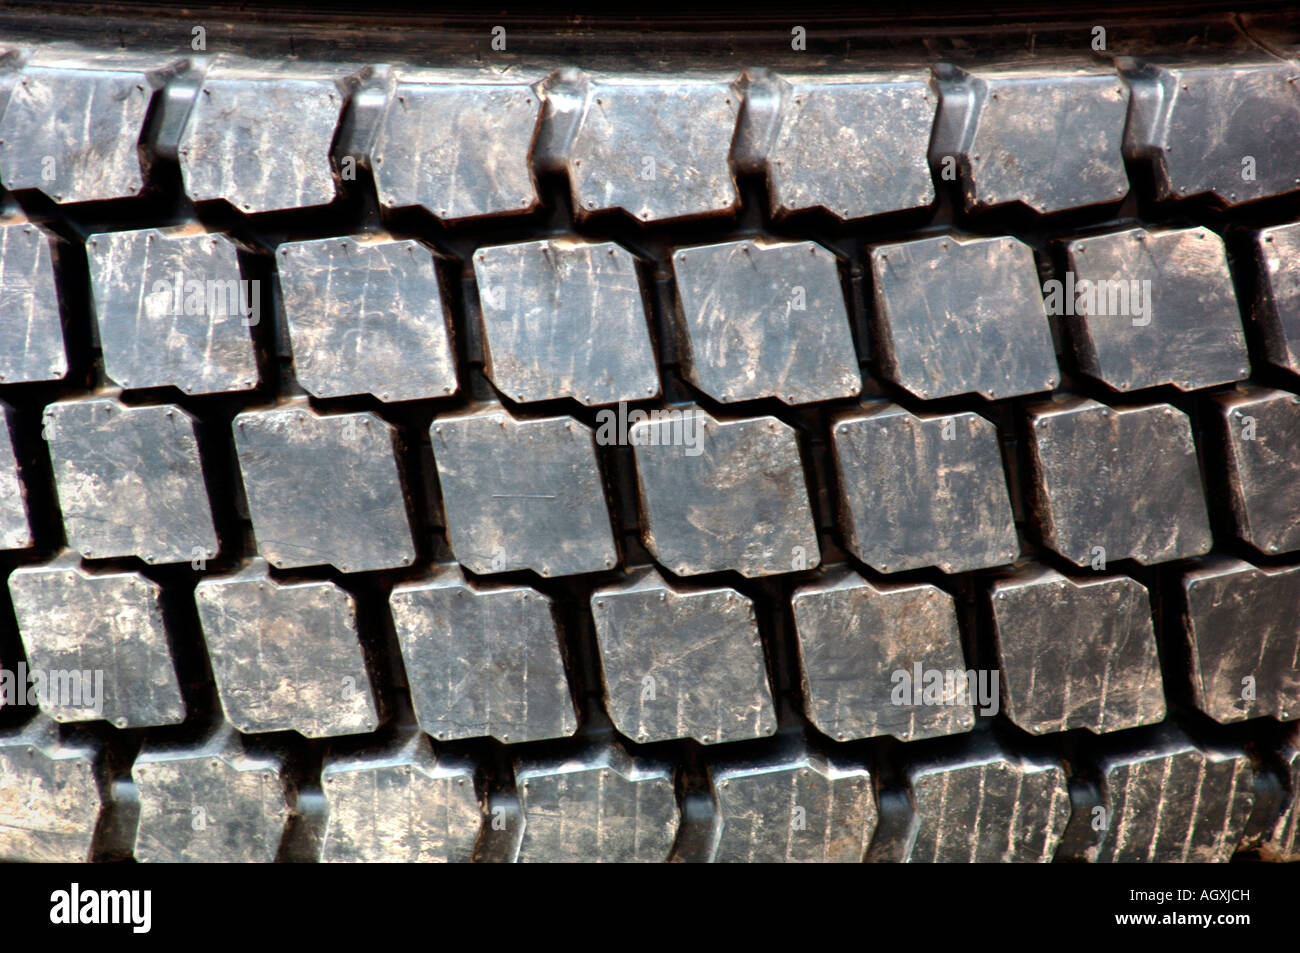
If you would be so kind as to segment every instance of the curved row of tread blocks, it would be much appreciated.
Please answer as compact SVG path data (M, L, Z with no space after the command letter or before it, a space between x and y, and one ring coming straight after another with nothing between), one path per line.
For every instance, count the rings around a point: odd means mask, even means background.
M885 379L923 400L978 393L992 400L1052 390L1060 381L1047 315L1060 313L1081 372L1121 393L1170 383L1183 391L1242 381L1251 371L1223 241L1205 228L1111 231L1064 243L1079 287L1119 285L1128 307L1144 309L1128 320L1079 294L1077 315L1073 280L1043 297L1030 248L1017 240L944 236L873 246L870 256L876 300L872 329ZM814 242L739 241L677 249L672 256L682 320L677 328L686 379L722 404L774 397L791 406L858 395L862 389L836 257ZM486 374L509 400L523 404L572 396L588 407L651 399L661 394L634 257L615 243L549 239L481 248L474 256ZM304 389L319 398L372 394L385 401L439 398L458 393L448 316L430 249L418 242L375 235L284 243L275 255L290 349ZM173 386L188 394L238 393L259 387L252 331L272 297L240 275L235 241L193 224L90 235L87 247L100 347L108 380L128 389ZM0 330L5 383L55 380L67 373L53 260L59 240L29 222L0 225L3 300L19 317ZM1291 306L1290 278L1273 249L1288 238L1283 227L1259 230L1254 240L1272 267L1264 283L1266 304L1248 315L1261 331L1264 363L1290 370L1300 310ZM585 350L574 345L595 332L596 345ZM975 336L997 346L967 347Z
M1218 235L1199 227L1180 229L1130 228L1061 241L1069 266L1063 286L1043 291L1031 247L1016 239L946 235L873 245L868 254L875 295L871 329L884 379L923 400L979 394L991 400L1052 391L1061 381L1049 318L1058 316L1074 364L1088 377L1121 394L1167 384L1184 391L1240 382L1252 371L1225 246ZM854 397L863 389L840 272L845 263L816 242L743 240L677 248L670 255L680 317L672 329L686 379L711 399L726 404L774 397L791 406ZM473 254L480 327L457 329L482 341L484 371L502 395L518 405L573 397L586 407L649 400L663 392L647 327L646 293L636 257L618 244L570 237L482 247ZM371 394L386 402L442 398L462 391L453 359L451 322L431 249L419 242L376 234L282 243L274 256L287 340L302 387L318 399ZM192 224L95 234L85 242L106 379L128 390L172 385L187 394L241 393L260 386L252 327L271 317L272 295L241 275L236 241ZM20 316L3 330L4 383L54 380L66 373L53 260L59 240L29 222L0 225L5 301ZM1261 363L1290 371L1300 317L1278 249L1293 226L1255 231L1254 242L1266 262L1261 304L1246 315L1261 334Z
M1166 715L1166 694L1190 686L1194 706L1222 725L1268 716L1283 722L1295 717L1295 609L1300 603L1300 566L1260 568L1237 559L1217 558L1184 574L1167 610L1181 612L1177 635L1189 660L1173 685L1161 671L1148 589L1125 574L1069 576L1037 564L998 577L981 597L994 641L993 687L946 683L940 694L930 675L973 671L953 596L932 583L880 583L841 566L795 588L792 599L803 713L827 737L841 742L888 736L904 741L962 733L1003 706L1010 723L1036 736L1083 728L1098 735L1160 722ZM24 566L11 572L8 586L29 671L94 673L103 683L84 705L50 690L31 700L10 667L6 701L36 701L49 717L68 723L107 721L123 729L180 724L187 714L171 647L177 611L196 613L223 711L239 730L252 734L291 730L311 739L350 735L378 728L386 711L361 639L355 597L332 580L277 581L260 559L233 573L209 575L189 594L172 593L171 619L164 611L160 585L134 571L84 566L68 552L52 563ZM683 586L646 567L589 595L604 706L618 731L640 743L692 738L705 744L766 737L777 729L774 695L753 600L728 585ZM569 737L578 723L554 599L528 585L473 582L453 563L392 587L388 605L417 721L439 741L491 737L507 743Z
M842 71L819 75L779 74L763 69L662 76L555 70L430 69L368 64L270 63L232 55L197 57L127 52L93 53L52 44L37 49L14 47L6 59L0 120L0 178L10 190L37 188L61 204L132 197L145 188L151 155L138 153L153 103L163 101L162 153L176 156L187 195L197 203L220 199L247 213L326 205L338 194L331 147L348 99L359 92L376 102L359 158L372 167L381 202L390 208L420 206L439 219L456 222L530 211L540 202L532 167L534 150L569 174L574 208L583 216L617 208L646 223L730 213L740 205L732 162L767 173L774 215L818 207L845 221L929 205L935 198L928 162L950 157L959 173L968 210L1020 203L1041 214L1119 201L1129 192L1125 160L1150 167L1159 198L1208 195L1228 207L1296 190L1300 96L1292 81L1295 63L1270 51L1135 59L1056 55L998 67L916 64L902 72ZM1254 159L1250 176L1241 174L1244 156ZM889 152L876 144L889 129Z
M1106 756L1098 785L1090 791L1071 784L1059 762L1011 754L985 741L960 754L914 762L904 781L909 807L884 824L872 770L788 741L762 757L723 756L708 762L707 820L686 820L671 767L608 744L568 758L517 757L511 789L484 790L471 759L436 755L425 734L405 734L382 748L327 756L317 783L303 784L276 752L252 750L228 727L191 746L146 746L127 771L114 772L93 745L59 740L51 724L35 723L0 745L6 826L0 833L0 853L7 859L72 861L130 855L141 861L571 861L858 862L862 860L923 862L1226 861L1242 846L1273 859L1300 859L1295 801L1282 806L1257 776L1257 764L1243 751L1196 745L1172 729ZM1300 777L1295 734L1282 751L1291 785Z

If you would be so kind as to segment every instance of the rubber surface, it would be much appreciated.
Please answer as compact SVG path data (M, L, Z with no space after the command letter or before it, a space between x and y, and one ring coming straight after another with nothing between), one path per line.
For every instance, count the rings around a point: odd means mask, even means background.
M1166 20L1096 50L1080 32L927 47L907 39L856 59L826 44L802 59L786 35L736 56L493 55L428 57L318 44L288 58L226 39L203 49L141 38L116 48L0 35L0 572L0 860L1073 862L1300 859L1300 300L1293 261L1300 227L1300 33L1284 19L1210 18L1204 33Z

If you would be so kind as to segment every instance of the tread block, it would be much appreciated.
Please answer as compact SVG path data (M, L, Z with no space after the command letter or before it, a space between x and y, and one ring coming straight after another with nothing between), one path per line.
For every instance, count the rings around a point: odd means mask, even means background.
M385 402L448 396L457 390L458 382L447 311L431 251L418 241L359 236L284 243L277 250L278 275L297 380L309 394L322 398L370 394Z
M0 312L7 316L0 323L0 383L58 380L66 375L68 367L64 344L59 292L54 269L54 245L58 240L35 224L17 222L0 226Z
M473 772L463 765L437 760L426 737L416 734L390 751L367 752L356 756L335 756L328 758L322 771L322 783L328 808L322 853L322 861L360 863L469 862L473 857L484 814L476 795Z
M1264 554L1300 550L1300 396L1284 391L1252 387L1242 391L1216 397L1218 416L1216 422L1227 450L1225 464L1230 506L1238 536Z
M1100 733L1160 722L1167 713L1148 593L1140 583L1123 575L1073 579L1046 567L1035 566L993 583L990 595L1007 714L1012 722L1035 735L1081 728Z
M310 739L374 731L380 720L358 635L354 597L331 582L280 583L268 577L265 564L260 559L234 576L202 580L195 589L195 599L225 716L242 733L256 733L293 730Z
M794 429L772 416L720 422L699 407L685 407L678 416L664 416L634 423L628 430L634 448L644 519L643 540L658 561L679 576L732 569L749 578L814 568L821 559Z
M661 393L635 257L616 243L562 238L480 248L472 257L480 298L485 345L485 373L505 396L521 402L571 397L588 406L646 399Z
M1151 746L1130 754L1106 758L1102 767L1106 825L1094 859L1098 862L1226 862L1238 846L1254 804L1253 773L1249 758L1243 754L1200 750L1192 744L1163 744Z
M948 574L1012 562L1020 554L995 425L973 412L947 416L919 417L890 402L836 417L831 432L846 530L846 546L860 559L883 573L936 565Z
M1222 724L1268 715L1283 721L1300 714L1300 566L1256 567L1244 561L1219 557L1183 575L1182 587L1184 601L1183 628L1191 648L1193 689L1197 707Z
M971 729L976 721L970 704L914 704L910 690L900 705L895 696L898 671L912 676L916 665L925 670L966 671L953 597L929 584L876 586L850 570L842 570L819 582L796 589L792 601L804 677L803 692L809 718L824 734L840 742L889 734L903 741L953 734Z
M0 861L77 863L91 860L93 838L102 804L94 769L95 751L86 746L33 737L27 732L0 737Z
M138 556L151 565L215 558L218 544L202 470L193 417L176 405L127 406L108 396L55 402L45 408L44 427L68 544L87 558Z
M12 436L13 408L0 401L0 550L26 549L32 546L34 541L31 530L25 487L22 482L19 464L14 451Z
M178 150L181 175L187 195L196 202L223 199L245 214L326 205L336 198L336 182L329 157L344 100L342 78L317 75L287 67L277 71L264 62L253 68L219 65L207 73L181 133Z
M485 587L468 581L458 565L441 567L429 578L396 586L389 599L416 715L423 730L439 740L492 736L507 744L570 736L577 728L576 712L565 673L561 644L550 598L526 586Z
M1260 230L1255 237L1255 256L1260 286L1254 314L1262 339L1264 354L1268 362L1300 375L1300 222Z
M929 399L975 392L991 400L1054 389L1060 378L1032 249L1014 238L963 239L951 236L938 236L870 247L870 260L875 290L875 334L880 350L881 370L887 378L917 396Z
M181 65L181 61L147 61L143 58L110 54L65 60L34 59L24 67L0 118L0 177L9 190L38 189L60 204L124 198L136 195L143 189L145 172L139 148L154 94Z
M753 602L729 588L685 590L670 585L654 569L646 569L622 583L597 589L590 599L604 673L606 706L617 729L640 743L687 737L709 744L770 735L776 729L776 719Z
M386 105L370 156L380 203L389 208L421 206L443 221L458 221L486 216L529 212L537 206L538 198L529 158L539 123L541 99L533 85L515 80L494 80L481 73L453 82L438 82L418 71L396 71L398 81Z
M531 569L543 576L559 576L607 570L616 565L618 554L613 537L591 428L570 417L517 419L503 409L482 409L436 418L431 427L433 450L445 506L449 539L458 562L478 574Z
M565 158L577 215L620 208L642 222L731 213L740 201L729 159L741 102L733 77L687 79L667 77L648 82L639 78L591 77L577 126Z
M1141 566L1208 553L1212 539L1189 418L1167 403L1115 409L1085 398L1040 403L1029 408L1029 443L1042 542L1078 566L1088 566L1100 561L1134 558Z
M319 416L307 407L286 406L271 410L243 412L234 418L235 443L259 552L277 569L329 564L346 573L396 568L413 563L415 550L396 453L397 436L392 426L371 412Z
M1184 391L1243 379L1250 374L1249 357L1224 245L1219 236L1205 228L1154 230L1136 228L1069 241L1065 248L1076 291L1065 321L1071 329L1075 353L1082 370L1120 392L1169 383Z
M964 199L967 210L1020 202L1041 214L1118 201L1129 192L1122 150L1130 90L1115 73L1049 68L1038 70L976 70L966 76L960 100L969 113L960 153L964 182ZM946 94L942 109L951 107Z
M9 576L9 589L29 667L46 673L47 685L40 699L40 708L58 722L107 721L120 728L179 724L187 714L170 650L161 605L161 586L133 572L88 573L68 556L50 564L18 568Z
M1265 859L1277 861L1300 861L1300 729L1297 729L1283 747L1281 758L1288 778L1290 801L1268 832L1261 846L1261 852Z
M1133 107L1126 133L1125 151L1131 158L1148 161L1153 168L1157 193L1161 199L1211 193L1221 204L1232 206L1295 190L1300 183L1300 95L1294 84L1294 65L1274 60L1264 63L1208 64L1144 64L1141 73L1128 77L1133 90Z
M679 810L669 769L637 763L618 752L598 750L574 759L550 762L519 759L516 765L517 788L523 813L523 833L518 855L519 862L578 862L591 863L659 862L667 860L679 825Z
M857 395L862 387L836 255L814 242L780 242L747 240L677 249L671 256L682 315L687 358L684 367L688 379L707 394L724 402L775 397L790 405Z
M931 205L935 197L927 156L938 100L924 77L877 74L822 76L792 74L785 76L776 128L765 162L774 217L811 208L823 208L837 218L848 220Z
M126 389L173 385L192 395L248 390L257 386L258 372L250 327L261 319L260 287L242 280L235 245L226 235L206 232L196 225L167 230L149 229L91 235L86 243L98 327L107 377Z
M286 823L292 811L284 793L284 763L275 756L245 752L237 740L219 747L211 743L188 749L146 749L136 760L130 773L139 793L140 811L134 855L138 862L177 863L268 863L275 860Z
M914 765L909 774L915 808L913 836L907 858L908 862L977 863L995 862L1040 863L1051 862L1071 811L1066 775L1056 762L1039 763L1021 759L1011 760L997 755L968 763Z
M837 764L821 756L805 752L799 756L724 767L712 772L722 827L713 862L726 863L860 863L876 827L877 813L871 776L866 769Z

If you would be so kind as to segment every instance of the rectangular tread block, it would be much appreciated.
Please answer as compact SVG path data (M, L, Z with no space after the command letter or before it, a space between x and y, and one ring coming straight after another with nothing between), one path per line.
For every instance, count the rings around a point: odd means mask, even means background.
M474 253L473 263L480 301L485 347L485 374L506 397L521 402L571 397L589 406L647 399L661 393L655 358L647 326L647 314L634 255L614 242L592 242L565 237L481 248Z
M765 736L776 730L776 719L754 607L749 599L729 588L683 589L672 586L654 570L646 568L622 583L597 589L590 598L604 674L606 706L614 723L623 734L641 743L687 737L708 744Z
M252 213L327 205L337 196L330 154L345 97L348 75L326 68L224 58L208 70L182 130L178 148L181 174L186 193L195 203L222 199L243 213Z
M7 404L0 402L0 550L26 549L33 545L26 489L23 483L13 444L13 431L14 409Z
M720 766L711 772L720 818L720 831L713 862L724 863L861 863L876 826L877 814L872 778L865 768L841 764L816 753L804 752Z
M1254 250L1260 281L1254 315L1261 334L1265 358L1274 365L1300 375L1300 222L1263 229L1255 233Z
M794 428L772 416L737 420L717 420L701 408L679 408L681 414L640 420L628 429L634 450L644 517L643 534L645 545L660 563L678 576L732 569L749 578L813 568L821 560Z
M862 387L837 257L816 242L782 242L746 239L738 241L676 249L671 258L681 310L686 376L710 397L726 402L774 397L793 405L858 395Z
M974 863L1046 863L1052 860L1071 811L1065 772L1054 762L1041 762L992 754L982 754L969 760L915 765L909 771L915 813L907 862Z
M95 769L97 753L90 745L59 741L56 733L38 718L19 732L0 736L0 861L74 863L91 861L94 835L102 805Z
M775 217L819 207L839 219L850 220L931 205L935 197L927 156L938 99L924 75L872 73L838 75L783 73L775 77L780 99L770 142L765 144L764 159L769 187L771 212Z
M322 783L328 808L321 858L326 863L463 863L473 859L485 814L476 795L473 772L457 762L437 759L426 735L412 734L390 749L329 756L322 771Z
M1226 862L1241 841L1254 801L1253 772L1249 758L1243 753L1202 750L1189 743L1161 742L1127 754L1106 757L1103 769L1105 831L1092 859L1098 862Z
M1197 707L1222 724L1266 716L1283 721L1300 716L1300 565L1257 567L1239 559L1216 557L1182 576L1181 594L1184 602L1182 624L1191 651L1193 691Z
M158 89L184 65L184 61L127 54L38 55L25 65L0 118L0 178L9 190L39 189L59 204L124 198L139 194L145 183L140 146L151 104Z
M449 329L449 317L431 250L421 242L365 235L284 243L276 249L278 276L297 380L310 395L322 398L369 394L387 402L448 396L457 390L457 376Z
M235 244L225 235L207 232L199 226L102 233L89 236L87 248L98 329L107 376L125 389L172 385L192 395L249 390L257 385L258 373L250 327L261 319L262 302L254 299L261 289L242 279Z
M1208 553L1212 539L1190 422L1185 414L1166 403L1114 409L1087 398L1073 398L1032 405L1029 409L1029 441L1039 524L1045 544L1079 566L1133 557L1141 566Z
M68 369L64 343L59 293L54 266L54 247L58 239L30 221L0 224L0 312L6 316L0 323L0 384L63 379Z
M138 556L147 563L167 564L212 559L217 555L218 542L205 486L193 417L176 405L128 406L109 396L59 401L45 407L43 431L52 462L64 527L69 545L87 558Z
M519 862L578 862L593 863L660 862L667 860L679 825L679 811L670 771L660 767L637 762L616 749L605 749L562 761L517 760L516 782L523 813L523 833L518 855Z
M146 746L132 766L131 777L138 791L140 810L133 857L140 862L167 863L269 863L275 861L287 821L294 810L285 792L285 764L279 756L247 752L234 733L218 730L202 743L191 747Z
M964 204L969 211L1019 203L1041 214L1119 201L1130 191L1122 151L1130 88L1114 72L1050 63L1041 66L977 68L959 72L950 86L943 85L941 125L954 127L954 143L936 143L936 149L957 158L962 171Z
M741 105L734 76L701 77L648 79L632 76L589 76L575 130L563 159L570 178L574 210L580 215L619 208L640 221L659 221L731 213L740 202L729 158Z
M415 550L398 460L395 428L372 412L319 415L306 406L283 405L277 409L240 413L234 420L235 443L259 553L277 569L330 565L346 573L398 568L414 562Z
M18 568L9 577L8 586L30 668L46 673L48 693L40 698L41 709L57 721L75 722L105 720L122 729L182 723L186 713L162 615L160 585L133 572L90 573L80 567L70 553L52 563Z
M1008 718L1034 735L1082 728L1099 733L1159 722L1167 714L1148 592L1139 582L1125 576L1068 577L1043 566L1032 566L995 582L989 591Z
M539 202L530 160L540 121L542 98L536 87L542 77L532 81L489 71L430 71L398 69L376 135L370 158L380 202L388 208L419 206L445 222L457 222L491 216L531 212Z
M1289 392L1249 386L1214 398L1217 414L1214 421L1226 450L1225 469L1231 510L1238 536L1262 553L1275 554L1300 549L1300 396Z
M529 569L547 577L611 570L618 561L591 428L568 416L520 420L503 409L487 407L435 418L430 433L445 508L451 547L458 561L476 574Z
M1077 239L1066 244L1067 261L1074 278L1074 301L1060 303L1072 333L1076 356L1083 371L1121 392L1170 383L1183 391L1241 380L1250 374L1249 357L1224 242L1215 232L1200 228L1148 230L1140 227Z
M825 734L838 742L887 735L905 741L969 731L976 724L972 705L955 698L942 698L942 704L916 703L924 697L916 684L915 671L966 672L953 597L931 584L875 585L849 569L828 573L825 580L796 588L792 601L803 672L803 691L809 719Z
M1284 744L1280 753L1286 775L1286 782L1289 793L1288 802L1267 833L1261 845L1261 854L1266 860L1300 862L1300 726L1298 726Z
M926 399L976 393L992 400L1054 389L1060 378L1032 249L1015 238L967 238L943 235L872 246L869 254L875 297L875 332L883 375L914 395Z
M935 565L948 574L1010 563L1020 554L996 426L976 413L920 417L893 403L881 403L837 416L831 430L848 549L880 572L894 572Z
M566 677L560 639L550 597L524 585L490 586L468 580L457 564L437 568L429 577L393 587L390 604L417 719L422 729L439 741L490 736L506 744L570 736L577 728L576 712Z
M265 561L256 560L235 575L203 579L193 592L225 716L240 731L249 734L293 730L310 739L374 731L380 720L358 635L354 597L330 581L280 583L268 577Z
M1141 63L1127 78L1133 89L1132 111L1126 132L1125 155L1151 165L1159 199L1184 198L1209 193L1220 206L1233 206L1293 191L1300 185L1300 90L1294 85L1295 69L1291 62L1260 58L1256 61L1208 62L1195 60ZM1243 175L1245 157L1251 157L1251 176Z

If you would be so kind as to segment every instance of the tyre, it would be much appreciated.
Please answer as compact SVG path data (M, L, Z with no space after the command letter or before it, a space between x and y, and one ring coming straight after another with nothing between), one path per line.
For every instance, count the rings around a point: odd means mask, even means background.
M1295 25L1281 15L1162 17L1101 29L1057 20L1040 27L935 25L930 38L864 21L844 33L763 22L725 49L706 31L652 57L652 41L459 25L430 48L382 16L342 36L333 21L273 21L264 34L228 21L36 19L20 10L0 18L0 183L0 573L0 859L31 861L1161 862L1300 859L1300 95Z

